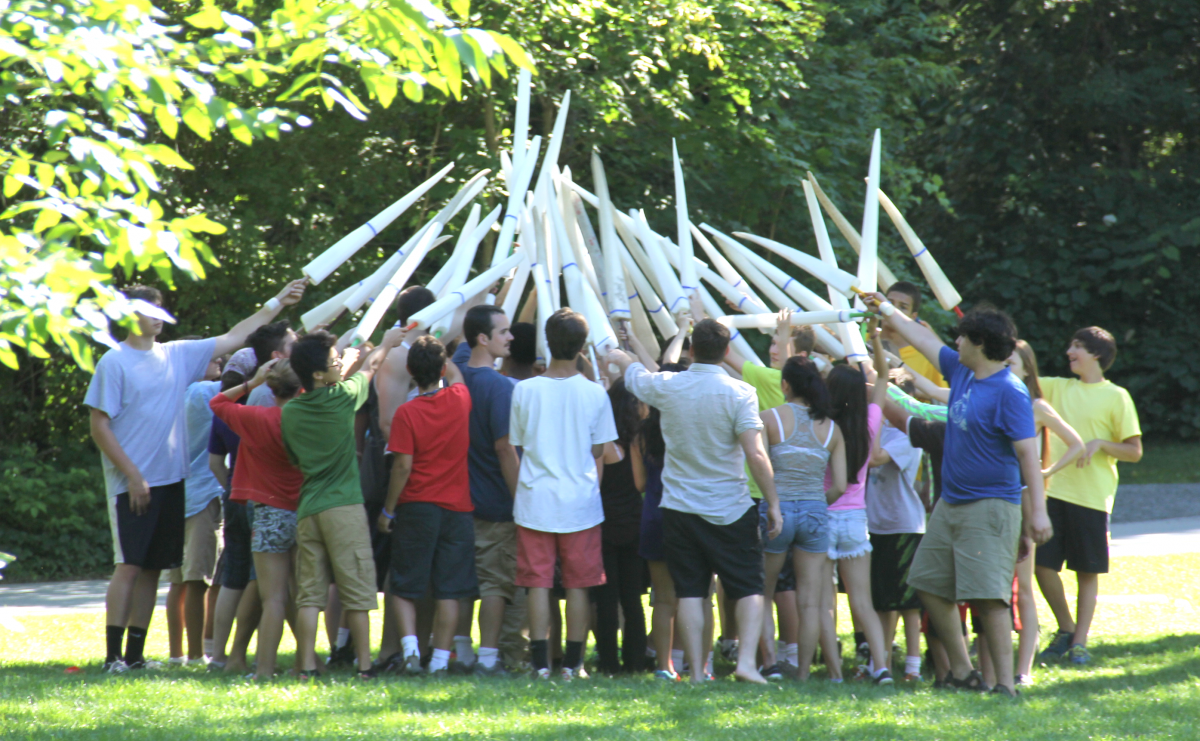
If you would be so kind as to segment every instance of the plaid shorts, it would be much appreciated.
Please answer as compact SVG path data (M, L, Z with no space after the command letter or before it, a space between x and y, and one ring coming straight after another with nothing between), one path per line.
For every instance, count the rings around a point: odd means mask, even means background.
M297 513L294 511L282 509L259 503L252 503L253 509L251 535L251 552L285 553L296 546Z

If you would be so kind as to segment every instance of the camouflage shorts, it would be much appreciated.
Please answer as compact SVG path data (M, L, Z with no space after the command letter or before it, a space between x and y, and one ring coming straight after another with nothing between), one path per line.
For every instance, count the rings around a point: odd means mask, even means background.
M286 553L296 545L297 512L286 510L259 503L253 503L251 534L251 551L262 553Z

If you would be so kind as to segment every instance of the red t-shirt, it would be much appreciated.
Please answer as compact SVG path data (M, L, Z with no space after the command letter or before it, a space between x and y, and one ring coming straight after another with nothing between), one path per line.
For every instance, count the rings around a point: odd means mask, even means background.
M240 438L238 464L234 469L230 499L234 501L252 501L281 509L297 511L303 475L289 460L282 440L280 407L254 407L242 405L231 400L222 393L215 396L209 404L214 414L229 426Z
M430 502L451 511L473 512L468 473L470 394L465 384L458 383L429 396L419 396L399 407L394 416L388 446L389 452L413 455L412 471L398 502Z

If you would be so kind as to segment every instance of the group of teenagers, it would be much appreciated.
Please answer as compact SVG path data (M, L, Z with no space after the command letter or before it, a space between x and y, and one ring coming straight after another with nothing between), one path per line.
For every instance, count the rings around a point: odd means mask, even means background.
M272 678L285 623L297 638L294 674L304 679L341 664L365 680L389 673L584 677L584 646L593 632L600 674L651 671L662 680L712 680L714 648L732 662L738 681L805 680L819 661L835 683L843 681L843 650L836 633L837 591L846 592L860 665L855 678L880 684L921 680L927 655L937 686L1014 695L1032 680L1034 661L1085 663L1100 574L1108 572L1108 522L1117 489L1117 463L1141 458L1141 429L1129 394L1103 377L1117 355L1114 338L1098 326L1076 331L1066 349L1073 378L1039 378L1036 357L1005 313L980 306L960 318L954 350L920 319L921 290L903 281L868 297L870 362L851 363L816 352L812 327L794 327L782 311L765 366L734 351L729 330L694 300L662 354L655 358L632 333L618 332L624 346L588 363L588 321L567 307L552 314L542 329L550 358L536 363L536 327L481 299L464 306L441 338L407 327L410 317L436 300L427 288L411 285L395 299L395 325L376 347L352 348L322 328L299 336L276 316L303 297L305 281L296 281L222 336L159 343L163 320L140 312L126 340L100 358L85 401L104 468L116 566L108 591L105 671L117 673L161 666L143 655L161 570L171 571L167 608L171 663L198 662L245 673L251 636L258 631L253 677ZM1040 653L1034 578L1057 621L1057 631ZM369 616L383 595L383 640L373 661ZM1058 577L1065 562L1080 585L1074 614ZM903 670L893 664L893 640L902 617L906 642ZM158 289L130 285L125 296L162 306ZM330 659L316 656L319 612L324 611ZM978 637L978 670L968 645L967 614ZM648 588L652 612L648 631L642 604Z

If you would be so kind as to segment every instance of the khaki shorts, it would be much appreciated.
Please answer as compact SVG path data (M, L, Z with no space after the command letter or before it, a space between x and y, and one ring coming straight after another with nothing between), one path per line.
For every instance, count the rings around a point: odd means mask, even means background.
M377 610L376 574L365 508L362 504L335 507L299 520L296 531L298 596L297 607L325 608L329 585L336 582L342 607L348 610Z
M1012 583L1021 526L1021 506L997 498L988 498L965 504L951 504L943 500L938 501L909 570L908 584L915 589L933 594L949 601L994 600L1010 603L1012 599Z
M474 522L476 567L480 597L500 596L504 598L508 604L512 604L516 591L515 582L517 566L517 547L516 526L514 522L493 522L476 518Z
M183 566L169 570L169 580L171 584L181 584L187 582L202 581L208 584L212 583L220 551L222 515L221 499L217 496L202 511L185 519Z

